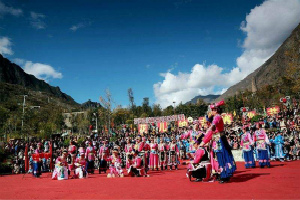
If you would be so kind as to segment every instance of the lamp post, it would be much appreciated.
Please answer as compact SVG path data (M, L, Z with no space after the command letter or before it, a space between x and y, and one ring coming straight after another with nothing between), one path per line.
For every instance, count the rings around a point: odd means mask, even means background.
M96 118L96 131L98 134L98 128L97 115L98 114L94 113L93 114Z
M173 104L174 114L175 116L175 103L177 102L173 101Z
M24 120L24 115L25 111L26 99L27 95L22 95L23 97L23 112L22 116L21 129L21 136L23 134L23 130Z

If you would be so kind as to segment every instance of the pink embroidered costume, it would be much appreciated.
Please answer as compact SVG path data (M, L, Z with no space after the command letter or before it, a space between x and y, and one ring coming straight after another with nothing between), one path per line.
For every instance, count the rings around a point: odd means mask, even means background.
M178 158L179 151L175 140L173 140L171 144L169 146L169 155L168 162L169 160L168 164L170 168L170 170L172 170L172 166L174 165L176 170L177 170L177 166Z
M73 141L71 141L71 143L68 148L69 157L68 166L69 171L72 171L74 169L74 165L76 157L76 155L77 151L76 146L75 146Z
M153 139L152 142L150 144L150 158L149 169L153 169L151 170L157 169L158 171L158 147L157 143L154 143Z
M85 157L87 161L87 172L90 173L94 173L94 166L95 156L95 152L94 148L91 144L90 142L88 148L87 146Z
M133 157L132 153L133 155L133 145L128 141L129 142L125 145L126 161L126 168L127 170L130 166L130 160L134 159L131 157Z
M214 114L211 126L208 128L207 133L204 138L200 146L203 146L212 140L211 164L212 164L213 172L220 174L220 183L228 182L233 175L233 173L236 169L236 165L232 154L230 145L228 143L226 136L224 132L224 123L221 114L221 110L220 106L224 105L226 103L223 101L217 103L209 106ZM211 120L209 117L207 121Z
M150 146L147 142L146 144L146 138L144 138L143 141L143 149L142 153L144 154L142 157L142 158L146 171L148 171L148 168L150 160Z
M161 170L166 169L167 169L167 150L165 144L164 145L163 140L160 140L160 144L158 144L159 160L159 165L161 169Z
M84 157L84 154L81 154L81 157L76 159L75 164L76 169L75 170L75 174L74 178L78 178L81 179L87 176L86 167L86 161Z
M252 146L254 142L253 143L252 137L250 133L251 132L245 132L241 137L241 145L243 152L243 157L245 161L245 167L246 169L251 168L255 168L255 162L253 153Z
M260 130L255 131L254 137L253 139L256 144L256 148L258 155L259 164L261 168L264 168L264 166L270 167L270 161L267 148L267 145L270 144L268 137L263 129L261 129L261 124L260 126Z
M147 176L146 171L144 167L142 158L139 156L137 152L135 153L134 154L135 158L130 162L130 166L128 170L128 175L132 177L136 176L139 177L143 176Z
M195 140L194 146L196 146L197 150L195 153L193 161L189 163L187 171L187 176L190 180L191 182L191 177L196 178L196 181L207 181L210 179L211 175L211 164L209 160L209 154L204 147L197 146L199 145L201 141L203 136L196 141Z
M108 167L107 166L107 160L109 157L109 146L107 145L107 141L104 141L104 144L100 147L99 152L99 173L100 175L103 170L106 173Z
M67 154L67 152L64 152L63 155L57 158L55 164L55 168L52 175L52 180L67 180L68 178L68 167L67 169L68 164L66 160Z
M118 152L117 151L113 153L114 154L110 156L108 160L110 161L110 165L109 169L110 171L107 176L108 178L113 177L119 176L120 177L124 177L123 170L121 166L122 161L121 160L118 155Z

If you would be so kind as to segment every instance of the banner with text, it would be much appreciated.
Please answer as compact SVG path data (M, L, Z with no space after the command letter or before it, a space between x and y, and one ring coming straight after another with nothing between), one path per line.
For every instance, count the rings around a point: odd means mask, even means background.
M247 113L247 117L251 119L256 115L256 112L255 111L251 111Z
M279 106L277 106L273 107L267 108L267 114L270 115L275 115L279 113L280 111L280 110Z
M148 124L139 124L138 126L138 130L139 134L148 133Z
M178 127L187 127L188 125L188 121L186 120L180 120L182 121L178 121Z
M206 117L199 117L199 122L201 126L206 127L207 127L207 124Z
M184 114L180 114L180 115L163 116L158 117L154 117L138 118L134 118L134 124L143 124L154 123L169 122L185 120L185 118Z
M162 122L158 124L159 126L159 131L160 133L164 133L167 132L168 129L167 122Z
M224 113L223 112L222 116L224 124L231 124L233 121L233 115L232 114Z

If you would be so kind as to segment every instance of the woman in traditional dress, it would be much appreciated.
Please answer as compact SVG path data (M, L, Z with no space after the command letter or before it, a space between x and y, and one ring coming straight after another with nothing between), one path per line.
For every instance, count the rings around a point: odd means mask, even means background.
M253 152L252 147L254 143L252 139L252 137L249 131L249 127L246 127L244 133L241 137L241 148L243 151L243 157L245 161L245 168L247 169L251 168L255 168L255 163L254 156Z
M204 145L212 140L212 148L213 152L214 161L218 162L219 171L220 175L220 183L230 182L229 181L232 176L233 176L233 172L236 170L236 166L231 149L230 145L228 143L224 130L224 123L221 115L222 111L221 106L225 104L225 103L226 102L222 101L215 104L210 105L211 113L213 117L212 125L208 128L207 133L204 138L200 145L201 146L203 147ZM214 165L218 165L215 162Z

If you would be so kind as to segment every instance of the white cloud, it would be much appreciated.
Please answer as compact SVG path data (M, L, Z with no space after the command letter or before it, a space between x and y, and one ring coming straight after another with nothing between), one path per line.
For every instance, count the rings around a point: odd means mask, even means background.
M18 61L15 63L18 64L17 62L22 65L24 70L27 74L31 74L38 78L47 81L45 82L49 82L50 79L60 79L64 76L61 73L56 71L52 66L45 64L38 63L34 63L31 61L25 61L22 59L14 59L14 61Z
M192 68L190 73L183 73L173 74L169 71L166 73L159 74L164 77L164 80L153 85L154 92L156 99L156 103L160 103L162 107L171 106L173 101L185 103L198 95L217 94L221 94L225 92L227 88L237 83L251 73L265 62L269 58L274 54L277 49L289 35L293 29L297 26L300 20L300 0L267 0L260 5L256 7L246 16L246 20L241 23L241 30L247 34L242 46L244 51L240 57L236 59L237 66L231 69L230 73L223 73L223 68L216 65L211 65L207 66L197 64ZM216 91L216 88L224 88L220 91Z
M26 62L24 59L16 58L15 57L12 61L16 64L20 66L24 65Z
M13 55L14 52L13 52L11 48L12 44L10 40L10 38L6 37L0 37L0 54L5 55Z
M46 16L40 13L32 12L30 12L30 22L31 26L35 28L36 29L45 29L46 25L46 24L43 20L45 17Z
M7 6L3 3L0 0L0 16L2 16L8 14L12 15L17 17L23 15L23 11L21 9L17 9L12 7Z
M74 32L78 30L79 29L84 28L92 24L90 23L92 22L81 22L77 24L72 26L70 29L71 30Z
M299 24L300 20L300 0L268 0L251 10L251 12L246 17L246 21L241 23L241 30L247 34L243 44L244 50L243 54L237 59L237 64L242 72L243 78L260 66L269 58L270 58L282 43L290 34L293 29Z

